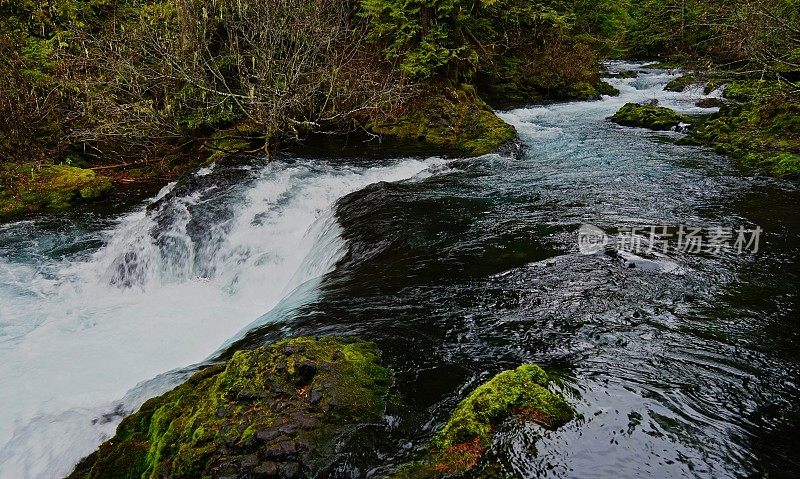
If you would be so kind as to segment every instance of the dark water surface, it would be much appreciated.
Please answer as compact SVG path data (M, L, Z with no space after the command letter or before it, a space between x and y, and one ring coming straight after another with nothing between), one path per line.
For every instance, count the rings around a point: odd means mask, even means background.
M174 186L149 214L140 208L121 219L92 215L17 223L0 228L0 377L6 382L0 431L0 477L55 477L111 433L120 416L186 376L197 362L290 335L357 334L377 342L395 375L395 389L402 401L393 401L383 423L363 427L342 449L325 477L379 477L417 456L460 399L492 375L527 361L541 364L580 416L556 432L508 421L489 452L491 466L478 474L503 477L800 477L800 334L798 307L800 218L795 214L800 195L794 184L755 175L704 149L673 144L678 135L620 128L605 120L626 102L653 99L690 113L700 92L670 93L661 90L672 74L651 69L636 79L612 80L623 92L619 98L523 108L501 114L518 129L525 149L521 159L493 155L467 160L296 159L204 172L192 184ZM756 254L668 252L661 254L579 254L576 231L588 222L610 233L640 225L763 228Z
M559 104L507 112L503 117L517 126L526 148L523 159L491 157L449 163L449 171L420 182L374 184L339 201L337 213L349 251L322 284L322 295L291 324L292 334L360 334L378 342L397 375L397 389L409 403L393 412L390 424L373 427L344 451L337 470L341 477L357 474L379 475L414 457L463 396L495 373L527 361L541 364L558 380L558 387L579 412L580 418L555 432L509 423L490 451L502 476L528 477L800 477L800 324L798 320L798 193L793 185L741 172L726 159L703 150L656 140L665 135L620 128L604 120L624 102L659 97L662 103L692 112L693 95L671 95L660 90L669 77L654 73L618 83L623 97L602 102ZM579 255L575 233L584 222L609 230L646 225L763 228L758 254L698 254L672 250L647 262L605 254ZM274 325L255 334L286 334Z

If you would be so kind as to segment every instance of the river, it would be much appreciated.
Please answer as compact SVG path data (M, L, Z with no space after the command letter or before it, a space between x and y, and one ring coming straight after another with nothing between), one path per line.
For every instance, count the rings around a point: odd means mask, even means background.
M508 477L791 477L800 476L800 331L798 317L800 219L795 213L800 195L793 183L756 175L705 149L675 144L679 134L621 128L605 120L626 102L652 100L691 114L701 91L663 92L673 73L647 68L638 78L610 80L622 93L599 101L546 104L500 113L517 128L524 148L521 158L491 155L473 159L285 156L275 161L251 160L200 169L144 203L109 211L92 208L0 225L0 478L60 478L113 432L119 421L148 398L170 389L203 364L229 356L232 350L291 335L357 334L379 343L403 401L389 407L384 423L366 426L352 444L343 444L328 477L378 477L413 457L464 394L496 373L528 361L543 365L580 417L556 432L508 422L489 452L492 465ZM725 229L760 232L758 248L693 251L672 243L664 251L626 250L623 243L581 252L577 232L588 223L616 238L633 228L646 247L650 226L664 227L675 238L683 228ZM637 69L641 65L613 63L611 69Z

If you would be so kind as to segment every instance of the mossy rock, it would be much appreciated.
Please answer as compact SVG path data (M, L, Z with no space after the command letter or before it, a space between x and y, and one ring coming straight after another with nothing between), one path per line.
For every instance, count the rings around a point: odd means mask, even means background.
M456 476L474 469L492 442L496 426L510 417L534 422L548 429L555 429L572 419L574 412L562 397L547 389L548 378L545 372L536 365L526 364L515 369L502 372L477 388L459 403L448 421L434 437L430 446L430 456L423 460L402 466L391 478L396 479L429 478Z
M615 76L615 77L623 79L627 79L638 78L639 74L637 71L627 70L626 70L618 72Z
M148 478L153 479L183 479L241 477L296 477L314 475L328 463L336 437L353 430L356 425L379 420L384 410L384 398L390 384L389 371L378 364L379 353L374 344L357 340L301 337L282 341L250 351L238 351L226 364L206 368L172 391L144 403L140 410L122 421L114 438L100 446L99 450L82 461L68 479Z
M599 95L616 96L620 96L620 91L615 87L604 81L602 81L597 85L596 90Z
M722 108L725 104L723 101L717 98L701 98L696 102L696 106L700 108Z
M378 135L403 142L416 142L440 152L476 156L482 155L496 151L506 144L516 139L516 129L496 116L490 107L477 97L473 87L469 85L463 85L459 88L447 86L442 87L442 93L428 94L410 104L406 110L399 115L381 119L374 118L366 123L366 129Z
M0 216L44 210L62 210L75 203L98 200L111 192L112 184L109 178L97 175L94 170L65 165L6 164L0 168Z
M644 105L633 103L627 103L616 113L610 119L610 120L623 126L645 128L653 130L666 131L675 129L680 123L688 121L688 117L680 114L668 108L655 105Z
M578 82L570 85L563 99L572 100L582 100L587 101L600 99L602 95L617 96L620 94L619 90L606 82L601 80L595 83L583 82Z
M683 75L672 80L665 85L664 90L674 92L683 92L690 86L696 84L703 83L700 79L693 75Z

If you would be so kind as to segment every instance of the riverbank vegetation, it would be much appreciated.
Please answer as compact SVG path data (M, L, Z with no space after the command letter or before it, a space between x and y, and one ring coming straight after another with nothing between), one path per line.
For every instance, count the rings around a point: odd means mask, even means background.
M796 98L800 67L800 9L796 0L713 2L709 0L586 1L566 0L533 3L520 0L478 0L466 3L449 0L348 0L244 2L231 0L54 0L44 3L27 0L1 0L0 5L0 65L5 75L0 87L0 162L42 171L60 164L93 169L96 175L113 180L152 175L173 176L197 164L235 152L275 151L316 132L346 134L355 132L420 143L449 152L479 154L498 147L513 135L488 114L484 101L497 108L545 100L596 98L614 91L598 77L600 58L614 57L654 58L736 80L761 79L783 85L783 98ZM51 204L26 198L48 196L47 182L20 183L12 177L3 179L1 213L24 211ZM74 190L72 200L84 198Z
M0 86L0 162L42 169L70 161L114 179L152 175L174 175L199 162L237 151L274 151L313 132L344 133L365 131L403 139L412 136L384 126L403 118L404 132L426 128L430 115L409 111L449 102L444 108L470 113L445 117L447 134L419 134L412 141L431 140L431 148L469 145L466 152L483 153L510 138L508 128L484 127L486 107L481 99L520 102L551 98L590 98L607 90L597 74L598 53L592 46L604 43L590 13L576 17L573 4L533 4L519 0L482 0L466 6L452 0L420 1L363 0L351 2L282 0L258 3L227 0L121 0L55 0L45 3L22 0L0 1L0 65L7 79ZM14 180L4 181L4 213L25 209L26 195ZM459 94L450 101L446 91L470 91L475 105L467 107ZM423 125L409 125L416 116Z

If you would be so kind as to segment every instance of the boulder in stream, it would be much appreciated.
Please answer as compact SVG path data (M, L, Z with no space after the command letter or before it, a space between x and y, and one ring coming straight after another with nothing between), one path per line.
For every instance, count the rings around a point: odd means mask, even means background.
M547 429L554 429L570 421L575 413L561 396L547 389L548 376L539 366L526 364L515 369L502 372L477 388L459 403L447 422L434 437L430 445L429 457L401 467L391 479L423 479L458 476L474 469L490 446L497 426L505 420L512 417L520 420L534 422Z
M690 123L689 118L665 107L658 106L654 104L647 104L627 103L616 113L610 119L614 122L623 126L645 128L663 131L676 130L683 123Z

